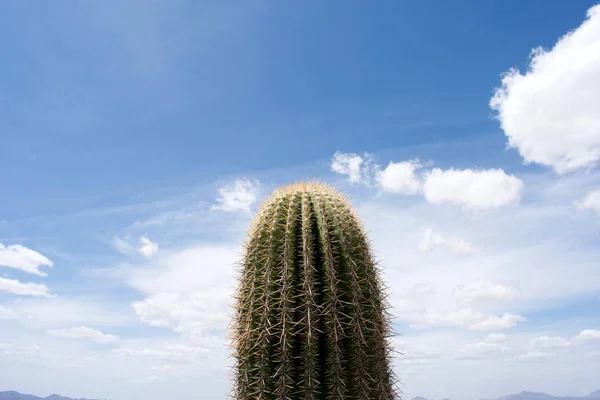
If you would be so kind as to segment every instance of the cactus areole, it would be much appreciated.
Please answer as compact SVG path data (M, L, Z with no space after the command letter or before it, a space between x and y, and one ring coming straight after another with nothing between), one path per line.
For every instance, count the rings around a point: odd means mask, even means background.
M237 400L287 399L294 400L389 400L399 398L391 363L390 322L381 281L361 223L344 197L329 186L318 183L298 183L277 190L264 203L253 221L239 275L233 328L235 368L233 398Z

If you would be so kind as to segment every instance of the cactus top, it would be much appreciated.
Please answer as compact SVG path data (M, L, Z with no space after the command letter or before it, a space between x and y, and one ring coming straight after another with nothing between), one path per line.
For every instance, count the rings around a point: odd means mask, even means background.
M238 400L272 399L343 400L396 399L395 377L391 366L389 338L391 333L386 301L376 264L373 259L362 224L345 197L329 186L319 183L297 183L277 190L265 201L252 223L240 272L236 298L236 317L234 322L235 372L234 398Z

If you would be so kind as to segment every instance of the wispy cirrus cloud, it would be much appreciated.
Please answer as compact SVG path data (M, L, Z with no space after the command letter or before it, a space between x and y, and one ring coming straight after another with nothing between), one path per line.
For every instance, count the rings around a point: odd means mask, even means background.
M139 254L147 258L151 258L158 252L159 248L158 244L150 240L147 236L143 235L138 238L137 243L129 234L124 236L114 236L110 241L110 243L114 249L123 254L130 255L135 254Z
M63 327L79 324L101 327L131 326L134 315L128 307L117 302L91 296L67 296L56 294L50 297L21 297L11 302L5 302L6 307L10 309L11 313L24 325L34 328L47 330L52 329L59 329Z
M0 320L18 319L18 317L16 313L12 310L0 305Z
M589 192L582 200L576 202L575 205L577 208L584 209L588 209L594 211L600 218L600 189Z
M507 301L515 299L519 292L514 288L499 284L495 284L485 281L481 281L473 283L459 285L455 290L455 295L458 300L464 303L473 303L487 301Z
M485 315L484 313L467 308L456 310L444 313L427 313L411 324L411 328L422 329L434 327L463 327L471 330L480 331L485 331L507 329L515 327L518 323L527 320L523 316L509 313L504 313L500 315Z
M565 338L558 336L541 336L531 340L530 347L534 350L548 350L565 349L571 347L571 342Z
M454 253L461 254L466 254L479 251L472 244L461 238L453 236L444 236L430 228L427 228L424 232L418 244L419 251L427 252L431 251L437 247L449 247Z
M94 329L84 326L78 326L80 327L65 328L49 330L48 333L53 336L70 339L80 339L93 341L93 342L105 344L106 343L113 343L119 340L119 336L111 334L104 333L98 330Z
M0 266L8 267L32 274L42 276L47 276L47 273L40 270L39 267L52 267L54 263L38 252L28 248L19 244L10 245L6 246L0 242Z
M223 332L227 325L231 297L234 281L234 268L241 255L241 250L234 245L205 243L181 250L165 253L148 265L142 264L130 268L124 271L127 283L143 294L144 298L133 302L131 306L142 322L157 327L165 327L189 337L201 339L215 331Z
M210 350L202 347L197 347L181 344L168 344L163 346L151 348L146 347L142 348L131 348L127 347L116 349L115 348L114 353L121 357L136 358L154 360L158 360L173 363L197 363L202 359L209 357Z
M459 353L454 355L454 358L460 360L472 360L496 358L505 354L510 351L509 347L503 344L507 339L507 335L499 333L493 333L488 335L482 340L476 343L467 345L460 349Z
M51 296L49 288L46 285L29 282L24 283L19 281L20 280L3 278L0 277L0 291L3 291L17 295L30 296L50 297Z

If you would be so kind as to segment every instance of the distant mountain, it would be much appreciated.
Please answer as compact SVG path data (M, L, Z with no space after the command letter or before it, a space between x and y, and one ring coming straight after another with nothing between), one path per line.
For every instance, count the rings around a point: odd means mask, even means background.
M505 396L501 397L495 400L596 400L596 399L600 400L600 389L591 393L587 396L582 397L572 396L568 396L564 397L554 396L544 393L531 392L523 391L519 393ZM410 400L429 400L422 397L415 397ZM2 400L1 396L0 400Z
M0 400L93 400L91 399L74 399L62 396L55 394L45 397L44 398L27 394L22 394L18 392L14 391L6 391L4 392L0 392Z
M581 400L600 399L600 390L596 390L598 391L593 392L587 396L582 397L572 396L566 396L562 397L558 396L553 396L545 393L531 392L523 391L519 393L501 397L496 400Z

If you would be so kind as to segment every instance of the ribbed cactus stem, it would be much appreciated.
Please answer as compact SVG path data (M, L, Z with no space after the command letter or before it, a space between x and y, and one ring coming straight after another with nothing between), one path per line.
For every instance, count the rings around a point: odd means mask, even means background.
M383 286L362 225L346 198L327 185L316 183L300 183L288 186L274 192L261 207L253 222L240 272L236 298L236 315L234 323L235 381L233 396L236 400L390 400L398 398L395 376L391 367L390 322Z

